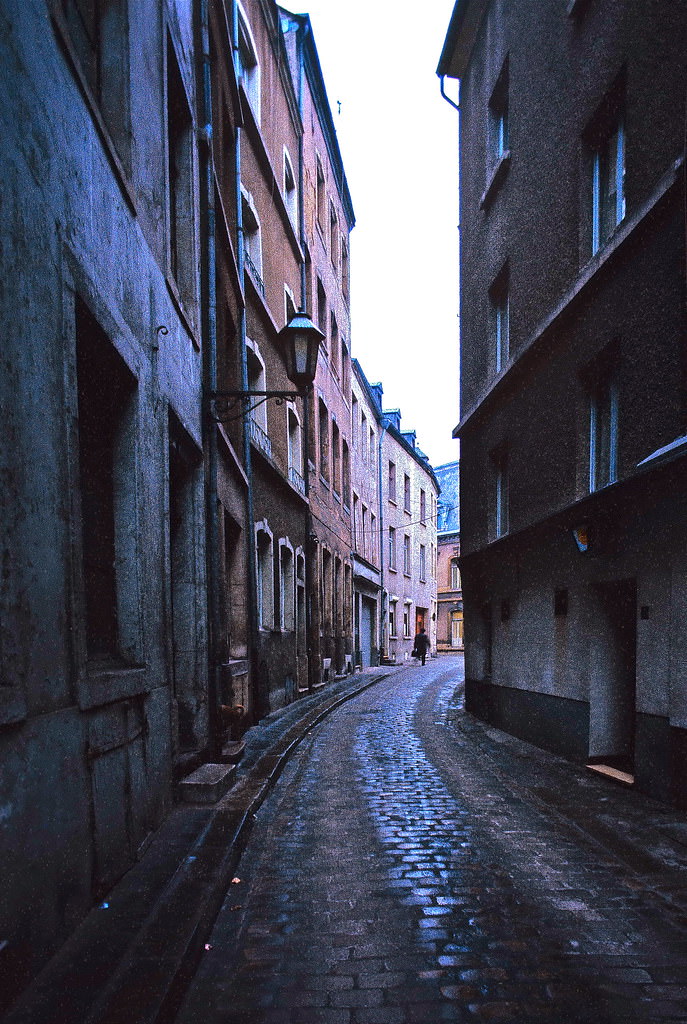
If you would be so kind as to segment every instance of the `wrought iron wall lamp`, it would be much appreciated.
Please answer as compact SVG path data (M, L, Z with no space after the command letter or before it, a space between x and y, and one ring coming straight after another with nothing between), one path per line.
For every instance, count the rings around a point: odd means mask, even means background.
M288 399L303 398L313 383L315 378L319 348L324 335L313 323L304 311L293 316L289 322L278 334L285 363L287 375L297 389L292 391L282 390L229 390L217 391L210 394L210 411L213 419L217 422L232 420L235 416L233 410L241 404L242 410L236 415L241 416L270 399L275 399L279 405Z

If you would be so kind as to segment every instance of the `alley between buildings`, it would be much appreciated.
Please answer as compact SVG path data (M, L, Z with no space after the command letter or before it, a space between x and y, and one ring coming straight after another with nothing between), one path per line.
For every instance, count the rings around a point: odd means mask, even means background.
M476 722L462 711L462 658L446 657L396 672L335 711L301 745L256 820L254 830L176 1024L307 1024L409 1024L423 1021L614 1022L687 1019L687 917L683 898L687 847L682 862L638 831L668 836L672 819L670 810Z

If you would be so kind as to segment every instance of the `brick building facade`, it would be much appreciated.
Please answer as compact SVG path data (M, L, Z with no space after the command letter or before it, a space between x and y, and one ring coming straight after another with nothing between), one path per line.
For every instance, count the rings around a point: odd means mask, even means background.
M437 517L437 650L445 652L464 648L464 638L463 606L460 567L459 486L459 462L453 462L434 468L441 488Z

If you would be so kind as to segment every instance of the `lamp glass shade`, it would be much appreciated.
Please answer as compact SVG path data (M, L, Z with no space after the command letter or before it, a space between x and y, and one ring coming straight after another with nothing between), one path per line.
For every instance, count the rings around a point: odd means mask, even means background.
M297 313L280 332L280 338L282 343L287 375L299 390L304 390L312 384L315 377L320 343L324 336L305 313Z

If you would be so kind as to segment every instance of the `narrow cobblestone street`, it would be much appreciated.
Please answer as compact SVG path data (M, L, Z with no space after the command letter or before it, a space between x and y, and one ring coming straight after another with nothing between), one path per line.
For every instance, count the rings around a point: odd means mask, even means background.
M516 748L492 738L487 748L461 708L462 660L451 656L399 671L335 711L302 743L255 822L253 833L177 1020L179 1024L308 1024L406 1024L457 1021L570 1022L687 1021L687 917L684 911L684 864L675 864L664 878L649 856L636 862L610 839L602 843L557 809L557 798L542 776L539 797ZM612 807L616 791L607 782L581 780L580 793ZM559 793L561 809L571 793Z

